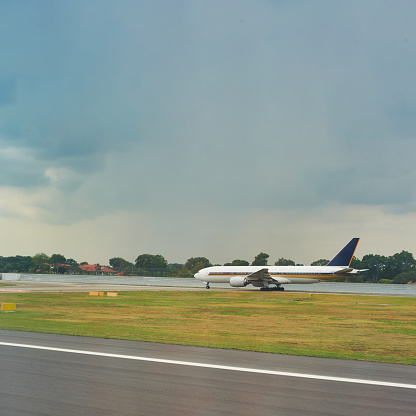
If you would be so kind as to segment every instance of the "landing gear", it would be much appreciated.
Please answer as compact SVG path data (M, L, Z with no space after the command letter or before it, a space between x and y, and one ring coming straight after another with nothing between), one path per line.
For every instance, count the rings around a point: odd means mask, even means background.
M210 289L210 286L208 282L206 285L206 289Z
M280 286L282 285L279 285L275 286L265 286L260 288L261 291L284 291L284 287Z

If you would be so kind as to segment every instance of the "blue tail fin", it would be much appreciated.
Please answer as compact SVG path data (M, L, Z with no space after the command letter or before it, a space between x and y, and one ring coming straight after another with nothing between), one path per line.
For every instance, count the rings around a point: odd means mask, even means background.
M353 238L327 265L328 266L350 266L350 264L354 255L357 246L360 239L358 238Z

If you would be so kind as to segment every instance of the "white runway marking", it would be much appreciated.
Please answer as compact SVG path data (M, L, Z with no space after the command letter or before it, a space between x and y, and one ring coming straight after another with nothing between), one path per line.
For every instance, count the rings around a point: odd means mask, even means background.
M16 347L42 350L69 353L87 355L105 357L123 359L152 362L177 365L205 368L252 373L271 375L302 378L351 383L390 387L416 389L416 385L400 383L388 382L360 379L327 376L308 374L296 373L250 368L229 366L201 363L182 361L154 358L115 354L89 351L68 349L31 345L4 342L0 342L0 345Z

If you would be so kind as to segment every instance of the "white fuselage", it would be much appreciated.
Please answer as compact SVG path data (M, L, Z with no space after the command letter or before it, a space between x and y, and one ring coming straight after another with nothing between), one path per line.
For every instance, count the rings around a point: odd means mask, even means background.
M272 281L281 284L301 284L316 283L322 281L335 280L344 276L356 274L358 271L347 266L213 266L201 270L193 276L197 279L207 283L230 283L230 278L238 276L247 277L260 270L267 269Z

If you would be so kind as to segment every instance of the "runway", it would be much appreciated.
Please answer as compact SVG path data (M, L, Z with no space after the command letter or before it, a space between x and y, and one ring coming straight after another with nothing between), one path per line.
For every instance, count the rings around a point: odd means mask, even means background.
M146 286L119 284L80 282L46 282L24 281L14 281L12 282L7 282L13 284L13 286L0 287L0 293L27 292L77 292L100 291L141 291L146 290L150 291L154 290L173 291L183 290L187 291L192 290L201 290L201 288L183 287L155 286L146 285ZM215 290L226 290L225 289L212 289Z
M77 281L35 281L31 280L5 281L11 286L0 286L0 293L27 292L77 292L100 291L193 291L207 290L201 286L193 279L163 279L161 278L156 282L150 279L130 284L124 282L116 285L117 279L113 278L94 281L96 280L86 277ZM416 286L412 285L393 285L400 286L401 292L397 290L387 291L383 293L377 293L377 285L373 284L370 289L364 284L355 284L354 291L348 292L344 290L338 291L336 284L328 284L326 287L319 284L313 285L292 285L286 289L286 293L295 292L302 292L351 294L364 295L399 296L405 296L416 297ZM233 288L226 285L219 284L211 287L210 291L246 291L259 292L258 288L249 287L243 288ZM197 286L184 286L187 282L197 284ZM308 286L300 290L293 286ZM361 286L368 290L362 291L359 290ZM343 284L347 286L354 284ZM276 292L277 297L280 292ZM378 285L381 286L390 286L388 285Z
M0 330L0 415L160 415L370 415L413 415L416 404L416 368L412 366L304 357L182 346L32 333ZM391 385L374 385L379 382Z
M206 290L203 282L193 278L126 276L104 276L82 275L26 274L0 273L0 283L15 284L14 290L9 286L0 287L0 293L21 290L33 292L80 291L95 291L152 290ZM358 294L367 295L400 296L416 297L416 285L382 284L327 282L322 282L315 284L300 284L286 285L285 291L289 292ZM233 288L226 284L211 284L211 291L217 290L226 291L259 291L259 289L249 286L242 288Z

